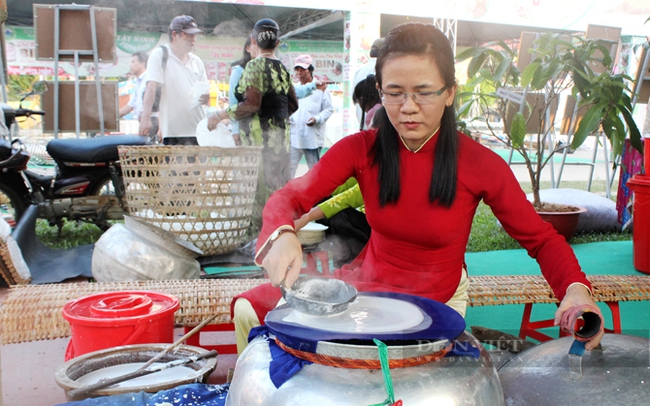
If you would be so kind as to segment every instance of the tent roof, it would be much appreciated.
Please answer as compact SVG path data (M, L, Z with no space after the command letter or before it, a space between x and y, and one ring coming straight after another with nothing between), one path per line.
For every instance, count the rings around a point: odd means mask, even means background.
M182 14L192 15L206 32L218 35L245 36L257 20L268 17L277 21L280 25L282 35L289 33L295 39L330 40L343 40L343 22L342 13L329 10L281 7L235 3L194 2L169 0L75 0L78 5L94 5L98 7L116 8L118 30L166 32L169 23L174 16ZM471 46L498 39L519 39L521 31L550 31L546 28L484 23L459 20L457 28L457 45L462 46ZM8 14L7 25L26 26L33 26L33 4L64 4L62 0L7 0ZM389 15L383 14L381 22L382 37L397 24L408 21L430 22L431 18L423 18ZM549 30L558 32L563 30Z

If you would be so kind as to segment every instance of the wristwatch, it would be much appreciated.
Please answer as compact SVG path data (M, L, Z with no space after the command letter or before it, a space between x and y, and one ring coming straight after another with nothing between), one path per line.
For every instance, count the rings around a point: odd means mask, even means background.
M282 234L287 233L291 233L296 234L296 233L293 229L287 228L283 228L277 230L272 233L270 237L269 242L274 243Z

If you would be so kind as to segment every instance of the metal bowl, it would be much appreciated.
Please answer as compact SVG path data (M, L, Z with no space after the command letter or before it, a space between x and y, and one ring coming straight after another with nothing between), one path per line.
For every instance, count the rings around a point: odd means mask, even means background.
M287 303L296 310L302 313L318 316L323 316L337 314L346 310L352 302L356 301L357 293L357 289L342 280L330 278L302 276L294 283L290 289L286 289L281 285L282 294Z
M91 395L85 394L78 398L73 399L70 395L71 391L80 389L88 385L79 381L86 374L109 367L134 363L145 363L167 348L170 344L138 344L115 347L84 354L68 361L59 367L55 373L56 383L65 390L67 400L81 400L87 397L106 396L143 391L152 393L186 384L201 382L206 382L209 376L217 365L217 358L205 359L186 365L186 368L194 372L160 380L156 382L134 385L116 385L98 390ZM196 346L181 345L161 358L159 362L165 363L202 354L208 351Z

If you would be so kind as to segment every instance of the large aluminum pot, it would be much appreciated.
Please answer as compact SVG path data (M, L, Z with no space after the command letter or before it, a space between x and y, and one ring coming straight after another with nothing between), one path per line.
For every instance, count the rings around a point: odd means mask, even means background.
M146 280L167 280L200 279L200 265L196 258L204 253L190 242L184 240L170 232L136 218L124 215L124 225L116 224L103 234L94 247L92 258L92 275L99 282L106 282Z
M258 335L239 357L225 406L292 406L315 405L323 406L364 405L382 403L387 397L382 370L347 369L313 364L307 365L279 388L275 387L269 377L269 367L271 356L268 342ZM496 370L489 355L476 339L468 333L464 333L455 341L464 342L481 349L479 358L468 356L450 357L418 366L405 368L394 368L390 370L396 399L401 399L405 405L414 406L447 405L474 405L497 406L504 405L503 394ZM328 351L332 355L339 353L348 357L353 354L366 352L358 346L332 343ZM409 350L401 351L394 347L389 347L389 352L411 354Z
M603 348L584 352L583 356L570 355L569 351L574 339L569 337L546 342L521 353L511 359L498 369L506 401L507 406L582 405L636 405L647 404L650 397L650 340L640 337L626 335L606 334L601 343Z

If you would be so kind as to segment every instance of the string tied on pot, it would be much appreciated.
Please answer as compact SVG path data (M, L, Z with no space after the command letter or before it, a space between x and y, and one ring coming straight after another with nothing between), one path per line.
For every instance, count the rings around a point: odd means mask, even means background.
M383 403L368 405L371 406L402 406L402 400L395 401L394 394L392 379L390 373L390 369L388 359L388 350L386 344L381 341L377 339L373 339L373 341L377 346L385 385L388 398Z

